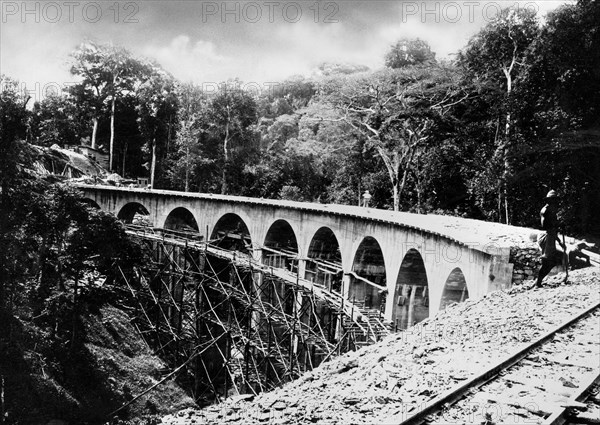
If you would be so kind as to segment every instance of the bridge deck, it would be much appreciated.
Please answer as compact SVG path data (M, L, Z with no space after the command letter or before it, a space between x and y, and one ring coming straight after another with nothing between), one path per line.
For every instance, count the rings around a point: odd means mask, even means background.
M333 204L326 204L266 199L202 193L195 193L110 186L77 184L78 187L96 190L126 192L144 194L152 194L189 199L206 199L206 200L269 206L280 208L318 212L389 223L423 231L443 237L476 250L497 254L499 249L503 249L511 247L532 247L536 246L529 239L533 229L458 217L429 214L419 214L367 208L356 206Z

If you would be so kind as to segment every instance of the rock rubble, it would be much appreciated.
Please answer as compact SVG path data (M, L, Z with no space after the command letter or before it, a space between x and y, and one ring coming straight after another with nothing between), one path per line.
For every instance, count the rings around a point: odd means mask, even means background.
M570 281L563 285L564 273L548 279L545 288L528 290L523 286L505 292L499 291L488 294L481 299L452 305L437 315L403 332L391 335L379 343L339 357L328 362L279 389L256 396L233 397L220 404L201 410L187 409L163 418L162 424L169 425L208 424L272 424L276 425L313 423L346 425L396 423L407 417L409 412L475 374L498 359L503 358L584 309L600 301L600 272L596 267L570 273Z

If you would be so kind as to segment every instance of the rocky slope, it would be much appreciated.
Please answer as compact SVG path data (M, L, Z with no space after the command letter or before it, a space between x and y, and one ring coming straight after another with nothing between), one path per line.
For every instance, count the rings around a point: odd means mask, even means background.
M563 284L564 273L548 279L545 288L529 290L522 287L503 292L490 293L480 300L455 304L437 315L404 332L393 335L379 343L337 358L306 374L298 380L272 392L253 397L241 396L203 410L188 409L162 419L162 424L169 425L230 423L241 424L294 424L313 423L336 424L368 424L397 423L410 411L499 359L506 356L578 312L600 301L600 270L595 267L570 273L569 283Z
M79 328L81 333L80 341L73 345L52 335L52 331L36 325L26 317L16 318L8 316L0 317L0 374L2 378L4 420L6 424L102 424L113 418L127 419L172 412L193 405L193 402L172 379L112 415L113 412L159 381L165 364L151 352L132 325L125 312L113 306L104 305L96 309L91 305L87 314L83 314Z

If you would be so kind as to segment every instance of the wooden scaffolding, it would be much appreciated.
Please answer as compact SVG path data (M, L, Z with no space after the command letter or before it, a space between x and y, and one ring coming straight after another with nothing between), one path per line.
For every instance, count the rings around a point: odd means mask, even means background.
M208 243L198 234L132 226L128 226L128 233L139 241L149 258L143 269L137 270L133 279L121 276L135 303L133 322L146 340L169 365L168 374L177 369L179 379L191 392L200 405L216 402L228 396L240 394L256 394L294 379L333 356L379 339L368 318L339 294L284 270L254 260L250 254L222 249Z

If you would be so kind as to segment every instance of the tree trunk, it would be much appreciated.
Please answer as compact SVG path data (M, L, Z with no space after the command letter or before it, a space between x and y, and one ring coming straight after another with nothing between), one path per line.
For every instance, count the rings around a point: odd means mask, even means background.
M227 163L225 163L225 164L222 171L222 181L221 194L227 194L228 189L227 180L226 181L227 174L226 170L227 166Z
M172 115L170 113L169 117L168 130L167 134L167 138L166 151L165 156L168 156L170 150L171 132L172 119Z
M0 423L4 423L5 413L4 389L4 376L0 374Z
M224 164L222 174L222 184L221 193L226 195L228 191L227 182L227 169L229 161L228 149L229 137L229 121L228 119L225 129L225 137L223 145L224 151Z
M504 203L505 213L506 223L507 225L510 224L509 212L508 197L507 184L505 181L504 186Z
M401 182L396 184L394 188L394 211L399 211L400 200L404 189L406 184L407 177L410 170L410 165L414 156L414 150L412 150L405 165ZM396 171L396 182L398 182L398 171Z
M422 198L421 182L420 169L420 155L417 155L416 161L415 172L414 171L416 184L417 200L417 213L421 214L422 212L421 202Z
M509 110L506 117L505 138L504 161L503 183L504 187L503 189L504 193L505 213L506 224L510 224L509 216L508 211L508 180L511 174L510 156L512 149L510 138L511 138L511 114ZM508 96L510 96L510 89L511 85L509 84Z
M501 223L502 221L502 189L501 185L498 189L498 222Z
M156 160L156 142L155 137L152 142L152 149L151 170L151 174L150 178L151 180L150 185L151 189L154 189L155 178Z
M511 135L511 118L510 103L506 116L505 134L504 149L504 157L503 184L505 216L506 224L510 224L509 216L508 195L508 180L511 174L510 154L512 150ZM507 98L509 102L512 91L512 85L513 85L511 72L512 68L511 66L511 70L504 70L507 83Z
M110 131L110 135L109 158L109 169L112 173L113 169L113 161L114 139L114 128L115 110L116 98L113 94L111 105L111 114Z
M186 146L186 157L185 176L185 192L189 192L189 169L190 165L189 160L190 153L189 152L189 146L190 145Z
M98 117L94 115L93 120L93 130L92 134L91 147L96 150L96 138L98 126ZM95 88L97 97L100 98L100 90L98 86L94 86ZM94 109L94 113L99 113L99 112L97 108L92 108Z
M93 129L91 141L91 147L94 149L96 149L96 138L98 126L98 119L99 118L95 117L93 119Z
M122 170L122 177L125 177L126 167L126 158L128 147L128 142L125 142L123 153Z

